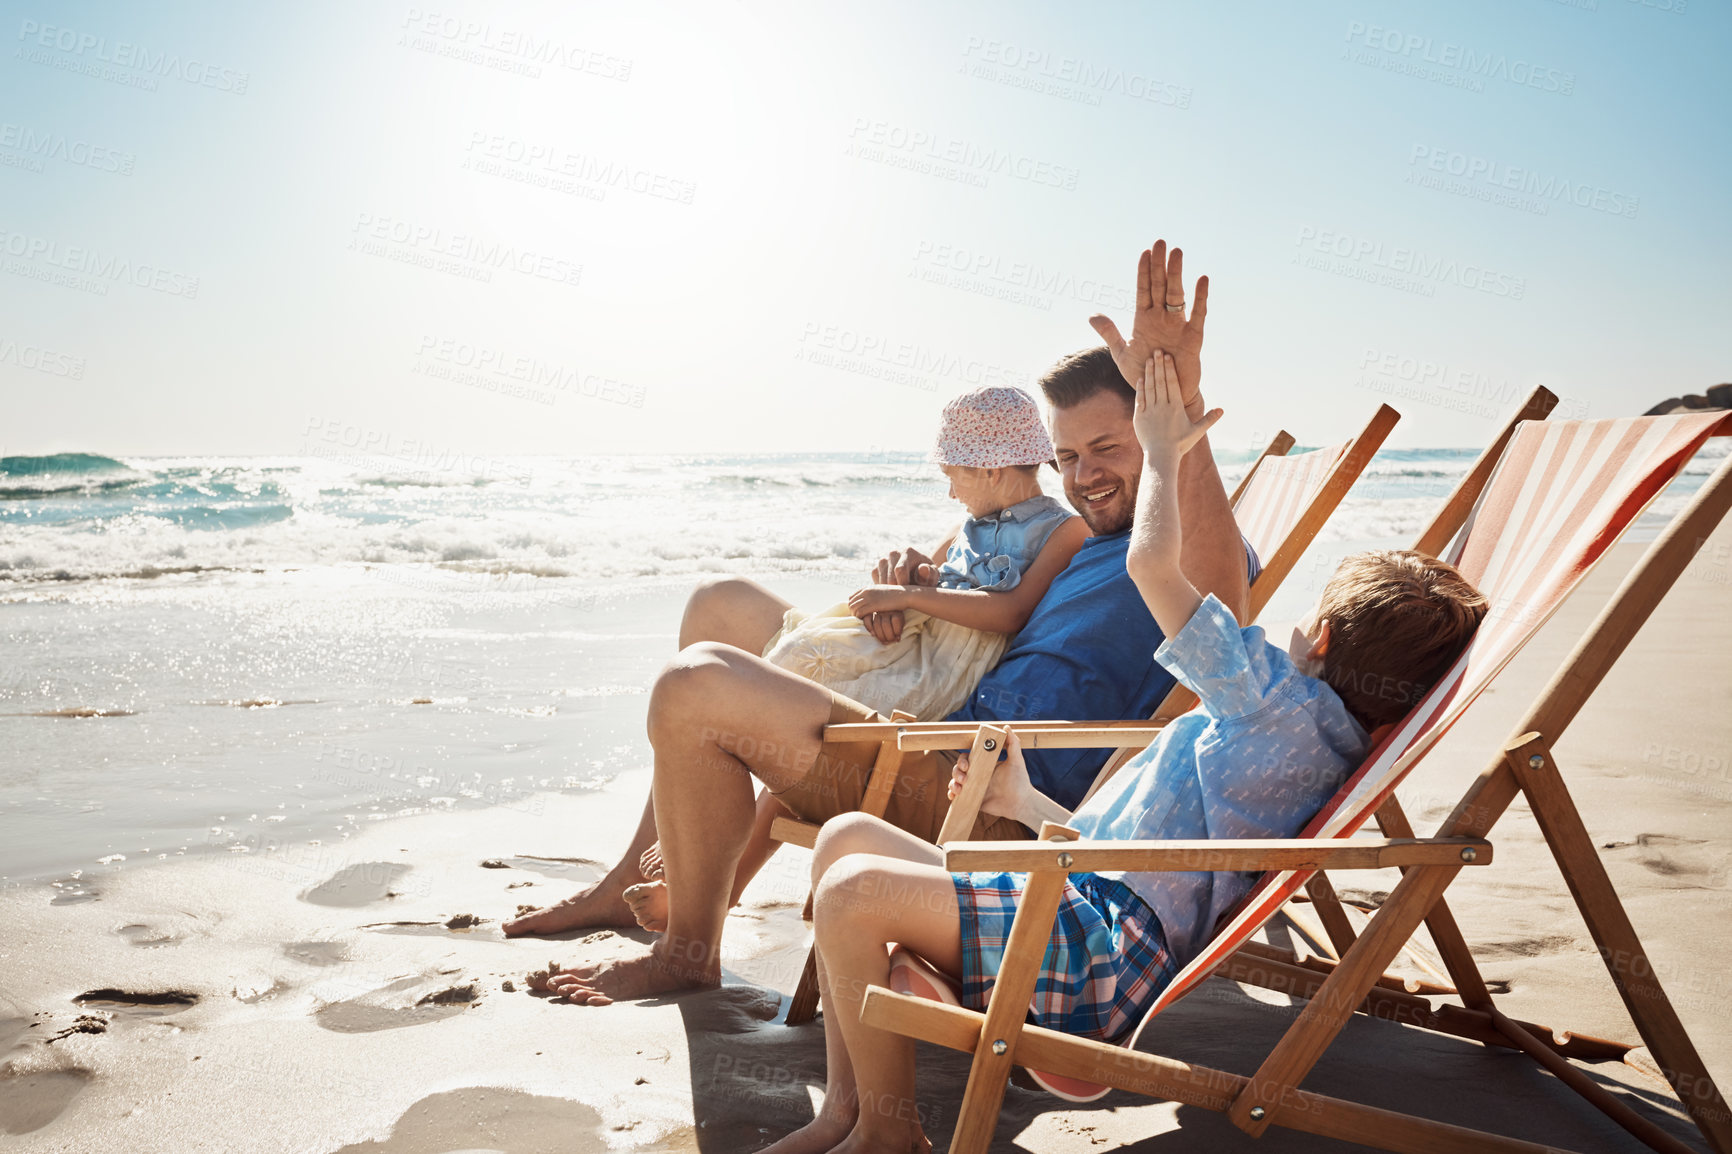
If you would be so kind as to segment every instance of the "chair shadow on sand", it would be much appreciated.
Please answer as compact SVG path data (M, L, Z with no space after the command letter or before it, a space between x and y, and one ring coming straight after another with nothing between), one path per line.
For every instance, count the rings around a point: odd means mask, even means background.
M1523 1055L1453 1037L1357 1016L1343 1033L1343 1044L1318 1065L1305 1088L1464 1126L1481 1125L1493 1114L1511 1135L1578 1149L1640 1152L1644 1147ZM678 1006L685 1028L695 1128L651 1148L725 1154L756 1150L812 1120L824 1083L823 1019L793 1028L782 1024L788 1000L763 987L742 984L645 1003ZM994 1154L1022 1154L1054 1148L1171 1152L1196 1150L1328 1154L1359 1147L1286 1129L1251 1139L1214 1111L1165 1103L1117 1090L1092 1106L1069 1108L1049 1095L1012 1085L1005 1096ZM1216 977L1170 1011L1143 1046L1182 1060L1232 1071L1252 1071L1305 1004ZM969 1071L969 1055L918 1042L920 1117L936 1150L948 1148ZM1607 1091L1687 1143L1695 1131L1668 1091L1631 1066L1609 1061L1581 1067ZM1267 926L1272 945L1293 945L1284 917ZM1129 1144L1113 1144L1119 1132Z

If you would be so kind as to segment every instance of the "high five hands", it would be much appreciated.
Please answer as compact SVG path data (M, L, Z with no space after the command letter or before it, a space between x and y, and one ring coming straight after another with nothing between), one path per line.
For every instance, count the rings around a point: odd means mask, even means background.
M1139 255L1135 312L1130 340L1123 338L1113 320L1101 313L1090 318L1090 324L1106 344L1126 382L1135 387L1142 378L1147 361L1160 352L1172 355L1183 400L1193 419L1202 417L1200 393L1201 357L1209 282L1206 276L1197 278L1194 298L1187 318L1181 250L1175 247L1169 252L1165 240L1157 240L1152 248Z
M1182 401L1174 357L1160 351L1146 361L1136 387L1136 397L1132 417L1133 429L1146 455L1153 457L1164 454L1175 460L1190 450L1223 415L1223 409L1211 409L1194 422Z

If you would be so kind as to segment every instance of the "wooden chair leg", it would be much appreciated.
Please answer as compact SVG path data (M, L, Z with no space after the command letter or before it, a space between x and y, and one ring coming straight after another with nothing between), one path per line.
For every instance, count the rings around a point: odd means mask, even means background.
M1429 866L1410 869L1339 964L1322 985L1228 1109L1229 1119L1244 1132L1260 1138L1290 1095L1309 1072L1423 920L1428 911L1458 873L1462 866Z
M1531 808L1637 1030L1689 1114L1714 1149L1722 1154L1732 1151L1732 1121L1722 1097L1668 997L1609 878L1543 736L1531 733L1518 737L1506 750L1506 761L1530 800Z
M790 1026L804 1025L816 1016L820 992L818 986L816 963L816 949L814 945L808 952L802 972L791 999L785 1023Z
M1054 870L1031 873L1005 947L1002 966L997 976L976 1047L955 1133L949 1148L951 1154L986 1154L996 1128L1005 1090L1016 1056L1016 1046L1044 959L1046 941L1051 934L1068 875ZM1061 841L1076 840L1078 833L1048 822L1039 833L1043 840Z
M1492 1007L1491 995L1461 931L1444 899L1440 897L1426 918L1426 926L1458 993L1469 1008L1487 1010ZM1391 794L1376 812L1376 820L1385 837L1395 838L1414 838L1413 828L1395 795Z
M1351 923L1324 871L1318 870L1306 884L1307 893L1339 958L1345 955L1357 938Z

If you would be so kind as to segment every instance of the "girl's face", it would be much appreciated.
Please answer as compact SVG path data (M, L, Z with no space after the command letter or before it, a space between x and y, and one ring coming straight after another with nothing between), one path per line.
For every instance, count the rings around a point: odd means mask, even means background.
M946 465L940 465L941 470L950 482L948 496L964 504L971 517L982 517L998 511L1003 508L992 483L992 475L996 470Z

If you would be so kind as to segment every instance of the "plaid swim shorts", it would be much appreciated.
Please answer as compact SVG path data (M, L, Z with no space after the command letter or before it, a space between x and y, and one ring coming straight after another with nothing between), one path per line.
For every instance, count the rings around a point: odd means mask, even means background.
M1069 876L1030 1004L1029 1021L1035 1025L1101 1041L1116 1042L1133 1030L1147 1009L1176 974L1157 915L1124 883L1087 872ZM1013 920L1029 875L1004 872L953 873L952 877L960 906L964 979L961 1001L965 1007L984 1011L1001 964Z

